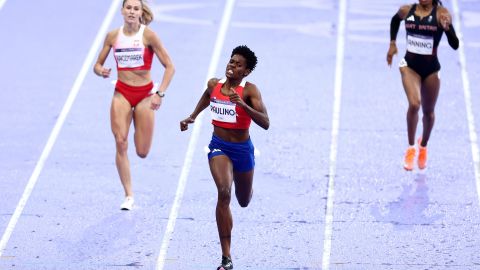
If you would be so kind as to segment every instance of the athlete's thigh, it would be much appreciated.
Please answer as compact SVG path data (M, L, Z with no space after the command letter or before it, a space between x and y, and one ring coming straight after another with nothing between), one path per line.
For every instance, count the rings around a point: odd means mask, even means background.
M134 141L137 148L141 147L148 151L151 145L153 136L155 115L155 111L150 108L150 98L144 98L135 108L133 114L133 118L135 129Z
M421 99L420 88L421 90L421 78L417 73L407 66L400 68L400 71L402 79L402 83L410 105L411 104L420 103Z
M250 197L252 189L253 183L254 169L251 170L246 172L238 172L234 171L234 178L235 188L237 196L245 196Z
M132 110L130 105L126 99L122 95L118 93L114 93L112 100L110 111L111 128L114 135L117 136L127 137L129 129L132 119Z
M209 159L209 164L210 170L215 182L217 189L227 188L231 188L233 180L233 165L229 157L225 155L217 155Z
M429 111L429 112L433 111L439 94L440 86L440 80L438 76L438 72L436 72L431 74L423 81L422 86L421 92L422 96L422 107L424 111Z

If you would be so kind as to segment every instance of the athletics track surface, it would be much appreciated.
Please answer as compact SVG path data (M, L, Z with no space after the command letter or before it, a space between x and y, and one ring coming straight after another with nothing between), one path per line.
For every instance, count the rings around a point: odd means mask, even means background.
M221 259L214 214L216 193L204 150L212 130L207 113L188 132L180 133L179 122L192 111L210 76L222 76L231 51L236 45L247 44L259 57L258 68L247 78L259 86L271 120L271 127L267 132L252 126L251 133L257 152L253 200L248 208L242 210L232 198L234 225L232 247L234 269L480 269L480 217L478 136L480 128L480 2L473 0L445 0L463 42L459 51L450 50L444 37L439 51L442 85L436 112L436 123L429 145L429 168L425 171L404 172L401 163L406 144L406 102L397 65L405 50L403 29L399 34L399 52L391 69L386 66L389 19L404 1L358 0L227 0L175 0L150 2L157 19L151 25L165 44L176 66L176 73L161 109L157 112L154 142L149 157L143 161L136 156L131 141L129 151L137 205L131 213L118 210L123 194L114 163L114 143L109 124L109 109L113 87L110 79L105 80L93 75L92 66L106 32L123 24L118 1L19 1L0 1L2 68L0 155L0 231L0 269L215 269ZM161 79L161 65L155 59L153 76ZM115 67L111 54L106 66Z

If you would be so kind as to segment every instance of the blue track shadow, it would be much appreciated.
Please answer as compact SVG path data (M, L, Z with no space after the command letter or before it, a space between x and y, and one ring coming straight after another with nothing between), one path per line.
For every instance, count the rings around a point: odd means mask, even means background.
M431 216L429 216L425 213L430 203L428 192L429 190L427 182L427 175L424 173L417 173L412 183L402 185L403 190L398 199L386 205L387 212L382 211L380 205L373 205L371 208L371 215L379 222L390 223L394 225L395 229L402 230L410 229L416 225L431 225L445 216L442 214L438 214Z

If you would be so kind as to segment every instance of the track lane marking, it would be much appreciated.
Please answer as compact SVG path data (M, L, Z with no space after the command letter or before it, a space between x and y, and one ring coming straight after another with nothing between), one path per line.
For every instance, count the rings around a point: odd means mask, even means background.
M474 165L474 169L476 186L479 203L480 205L480 156L474 117L470 86L470 82L468 76L468 70L466 64L466 58L464 48L463 35L461 27L461 21L460 11L457 0L452 1L453 12L453 16L456 18L455 23L455 30L457 34L459 41L459 46L458 50L461 73L465 103L469 132L469 136L471 147L472 157Z
M6 2L6 0L0 0L0 11Z
M86 76L91 69L97 52L101 45L115 14L119 9L122 0L114 0L111 5L105 18L89 51L81 69L71 89L68 97L52 130L45 146L21 197L14 212L0 241L0 257L1 257L17 223L36 184L38 179L49 156L59 134L66 118L81 87Z
M202 123L203 112L196 117L187 151L179 180L175 197L170 213L166 229L163 238L156 265L156 270L163 270L169 245L174 231L176 221L183 197L192 162ZM204 85L207 85L208 80L214 76L217 70L223 46L234 8L235 0L227 0L220 25L211 60Z
M340 122L341 96L342 92L343 61L344 61L345 34L346 22L346 0L339 0L339 13L337 39L335 79L334 92L334 97L332 121L332 128L331 135L329 175L326 208L325 220L324 243L322 261L322 270L329 270L330 262L333 228L333 217L334 197L335 193L334 189L336 169L338 144L338 137Z

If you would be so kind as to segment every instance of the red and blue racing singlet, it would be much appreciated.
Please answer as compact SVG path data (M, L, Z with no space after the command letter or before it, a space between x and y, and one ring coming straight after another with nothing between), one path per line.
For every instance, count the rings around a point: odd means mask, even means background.
M229 97L222 94L221 89L226 80L227 79L221 79L217 84L212 91L210 97L210 110L212 118L212 123L213 125L229 129L249 129L251 121L251 117L246 113L244 109L231 102ZM246 82L247 81L242 81L240 85L235 88L235 90L241 98L243 96L243 92Z

